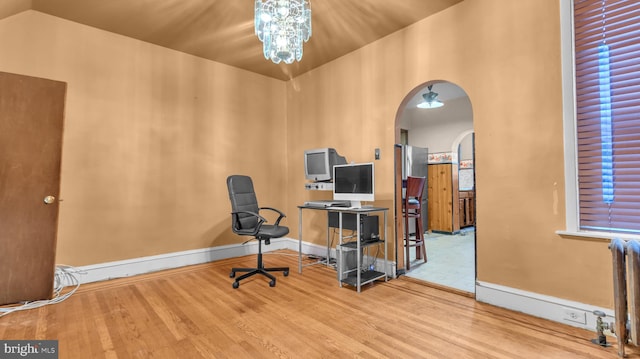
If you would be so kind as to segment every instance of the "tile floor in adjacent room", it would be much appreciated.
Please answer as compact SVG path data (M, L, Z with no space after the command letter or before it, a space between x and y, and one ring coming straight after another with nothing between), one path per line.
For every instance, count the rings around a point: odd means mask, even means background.
M459 234L453 235L437 233L428 233L425 237L425 241L428 260L425 264L422 259L418 260L415 259L415 248L411 248L411 269L406 275L410 277L471 293L475 293L475 232L473 227L462 230Z

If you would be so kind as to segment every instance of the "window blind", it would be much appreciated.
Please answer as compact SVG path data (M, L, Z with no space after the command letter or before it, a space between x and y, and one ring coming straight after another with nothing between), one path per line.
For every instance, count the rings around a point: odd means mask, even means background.
M640 1L630 0L574 0L575 73L578 177L579 223L580 230L640 234Z

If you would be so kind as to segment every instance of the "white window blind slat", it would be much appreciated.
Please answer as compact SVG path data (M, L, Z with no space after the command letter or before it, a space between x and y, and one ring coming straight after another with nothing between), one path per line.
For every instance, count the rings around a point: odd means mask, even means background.
M574 34L576 109L579 221L579 230L640 234L640 2L628 0L574 0Z

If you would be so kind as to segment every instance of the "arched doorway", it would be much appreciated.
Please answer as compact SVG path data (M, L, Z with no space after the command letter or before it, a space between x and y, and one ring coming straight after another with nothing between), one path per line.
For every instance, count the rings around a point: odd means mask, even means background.
M475 294L475 240L476 236L475 209L475 176L473 116L470 99L463 89L449 81L429 81L413 89L404 99L398 110L396 118L396 139L401 139L397 146L414 147L422 151L402 151L399 161L405 163L404 153L428 151L428 155L419 162L426 170L419 173L427 173L427 224L423 237L427 252L427 263L416 259L416 251L412 248L408 259L404 253L404 238L406 230L413 236L417 227L404 228L402 218L396 221L397 231L396 244L399 264L398 273L440 287L470 295ZM417 108L418 103L435 97L444 104L440 108ZM403 214L401 201L396 202L396 213ZM408 175L404 167L402 171L396 170L396 177ZM396 192L403 190L401 186L396 185ZM402 183L402 178L396 178L396 183ZM402 198L402 194L397 193L396 198Z

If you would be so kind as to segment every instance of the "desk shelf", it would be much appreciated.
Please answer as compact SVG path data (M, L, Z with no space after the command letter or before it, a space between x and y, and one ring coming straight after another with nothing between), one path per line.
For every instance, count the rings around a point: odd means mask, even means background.
M386 274L385 273L373 270L369 270L362 273L361 274L360 282L360 286L374 281L378 279L385 278ZM342 279L342 283L350 285L358 288L357 274L349 274L347 277Z
M382 240L367 240L365 241L361 241L360 244L361 248L362 248L378 244L382 244L385 242ZM357 243L356 241L352 241L350 242L346 242L340 245L345 249L349 249L356 250L357 248Z
M364 263L366 257L375 259L375 255L372 257L370 252L375 251L376 247L384 246L386 256L386 242L383 237L382 239L359 241L358 240L346 242L338 245L337 249L337 264L336 269L338 272L338 279L341 285L346 284L355 287L360 291L361 286L379 279L383 279L387 280L387 276L384 272L375 270L372 265L371 269L369 265ZM384 260L384 269L387 264Z

